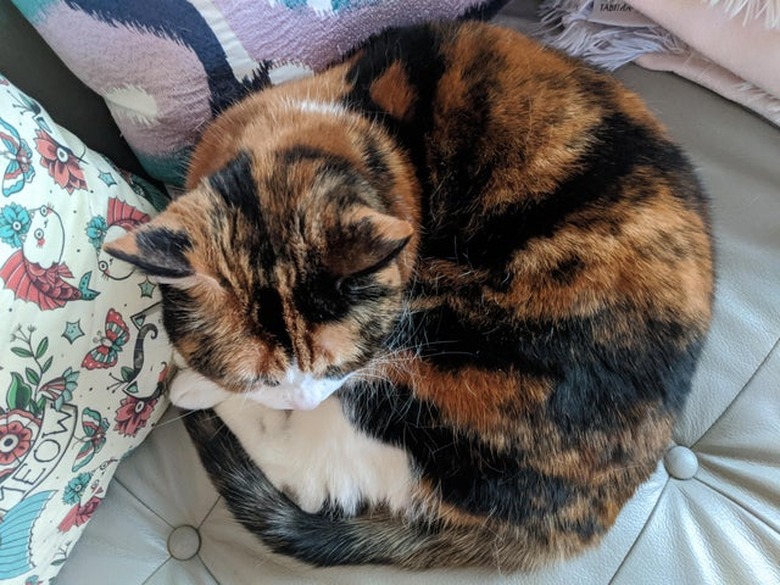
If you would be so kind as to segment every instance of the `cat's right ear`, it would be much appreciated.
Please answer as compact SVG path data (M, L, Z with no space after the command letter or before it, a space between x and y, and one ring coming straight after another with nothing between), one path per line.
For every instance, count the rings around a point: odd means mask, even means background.
M184 228L169 214L164 212L148 223L110 242L106 242L103 248L109 255L132 264L159 282L186 286L195 274L189 254L192 249L192 243Z

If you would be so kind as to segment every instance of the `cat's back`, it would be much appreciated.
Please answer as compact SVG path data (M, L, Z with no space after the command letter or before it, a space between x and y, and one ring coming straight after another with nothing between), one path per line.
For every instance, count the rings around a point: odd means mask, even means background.
M314 189L303 169L359 176L363 195L415 227L408 247L412 277L397 284L403 306L390 336L380 338L367 377L341 387L338 397L351 425L380 443L403 448L419 480L417 496L431 521L392 556L386 546L406 523L361 521L360 529L374 535L378 553L359 550L351 556L332 555L324 564L390 561L411 567L495 563L509 567L533 567L544 557L573 552L597 541L612 524L623 504L652 472L669 441L674 420L686 398L710 318L712 295L712 253L705 196L685 156L638 98L607 75L511 31L483 23L430 24L386 31L342 63L309 79L259 92L227 112L210 128L193 157L191 184L228 164L241 151L249 152L262 216L299 217L277 211L297 208ZM272 223L284 237L301 226L298 220ZM300 287L309 295L332 293L324 287ZM322 200L341 202L338 190ZM364 337L371 330L356 320ZM318 207L318 224L327 219Z
M609 75L511 30L477 21L426 25L386 31L353 58L344 76L350 86L343 103L382 120L411 158L423 187L424 257L450 260L507 282L509 271L538 285L509 301L536 317L572 311L584 314L611 301L620 305L627 297L648 307L669 296L661 290L672 282L689 302L681 311L693 311L704 321L708 320L711 291L711 248L706 197L685 155L639 97ZM638 276L638 271L656 275L657 279Z
M425 308L416 315L418 357L443 371L516 371L521 388L545 380L541 413L585 449L593 430L617 432L662 413L666 426L684 402L711 313L713 282L712 248L706 197L686 156L637 95L606 74L510 30L481 23L455 23L388 31L356 56L346 77L353 85L344 102L371 113L384 123L411 159L423 188L422 217L424 232L416 271L415 299ZM499 426L495 420L487 421L485 402L475 409L455 405L450 417L486 428ZM648 467L657 459L665 433L653 433L658 441L644 453ZM516 396L518 411L526 407L523 395ZM446 342L446 352L428 340ZM494 404L497 413L509 403Z

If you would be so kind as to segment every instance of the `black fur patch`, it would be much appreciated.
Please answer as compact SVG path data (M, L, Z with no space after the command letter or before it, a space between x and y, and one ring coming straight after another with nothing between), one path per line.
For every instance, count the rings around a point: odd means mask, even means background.
M389 187L387 184L391 179L390 170L384 153L382 148L371 135L368 135L363 146L362 157L368 167L373 180L377 183Z
M163 313L163 324L170 341L174 344L185 337L187 333L186 326L189 316L189 307L194 306L194 301L186 290L163 284L160 288L164 302L162 303Z
M223 199L229 206L240 209L245 217L253 219L261 216L257 186L253 173L253 163L250 153L242 151L224 167L208 178L209 183L216 192L220 194Z
M314 324L331 322L341 320L350 312L351 304L347 297L339 293L337 286L337 278L323 270L312 270L296 283L293 289L293 299L296 308L308 323Z
M551 237L560 226L568 225L572 214L596 204L609 204L625 196L620 189L620 180L631 172L636 165L643 162L636 152L642 152L650 165L664 156L670 146L618 112L604 119L594 133L591 148L580 162L582 170L561 183L555 191L535 202L518 202L499 213L487 217L477 235L465 234L460 230L433 235L433 244L426 246L432 253L451 258L456 252L461 260L480 267L502 268L515 252L524 248L531 239ZM682 166L682 161L675 162Z
M505 58L486 45L474 51L474 58L464 68L462 79L467 85L465 106L459 110L446 112L449 124L442 124L440 145L432 140L430 144L429 168L440 178L440 182L432 187L428 209L429 215L424 219L427 225L436 226L422 242L422 255L458 259L455 248L465 236L461 231L472 219L477 202L481 200L495 170L506 164L504 160L486 159L486 155L493 152L490 143L503 141L501 134L507 130L493 124L493 106L496 94L500 94L502 81L507 67ZM522 153L514 152L513 157L522 157Z
M258 287L253 296L255 316L254 317L260 325L260 336L270 336L274 342L280 344L286 351L290 355L292 350L292 343L284 320L282 300L277 290L271 287Z
M196 304L187 291L173 286L162 284L160 288L163 298L163 324L171 342L175 344L181 339L187 337L191 339L194 337L199 343L199 351L189 357L189 366L200 372L208 372L210 376L218 378L226 375L226 364L223 356L216 352L208 332L202 326L196 325L197 329L193 329L193 324L201 322L199 318L193 318L192 311Z
M589 318L574 318L551 321L524 321L510 325L497 314L488 317L494 325L488 329L480 324L471 322L446 307L413 315L413 339L401 342L417 348L419 356L444 370L453 371L469 366L493 370L513 367L527 375L554 381L554 390L549 400L550 417L569 435L574 437L588 430L611 430L633 423L627 414L638 405L658 402L673 413L680 410L688 393L701 346L699 338L687 341L682 327L677 323L650 318L637 322L631 339L600 342L592 332L597 329L610 329L611 317L608 310Z
M250 230L234 229L235 218L218 216L211 219L217 223L222 222L233 228L233 237L240 241L240 246L248 250L250 255L250 262L253 266L262 267L266 274L271 274L278 255L282 247L271 238L272 231L268 229L266 218L260 204L258 186L253 174L253 162L249 152L241 152L224 167L208 178L212 187L222 198L229 208L237 211L241 220L252 226ZM216 230L231 229L220 225Z
M304 161L320 161L333 167L345 170L352 170L353 166L348 160L329 151L305 145L297 145L280 151L277 155L277 158L282 165L289 166Z
M442 35L434 26L422 25L399 29L391 29L376 36L368 41L363 54L346 75L347 80L354 87L342 100L343 105L381 122L408 152L418 179L425 191L430 192L430 178L426 166L426 137L433 125L433 108L439 81L445 70L445 63L441 51ZM416 93L415 108L404 121L394 119L372 99L370 91L373 81L377 79L395 62L401 62L411 88ZM422 198L423 207L427 206L427 197Z
M403 387L363 387L358 385L340 394L347 413L364 432L386 443L404 447L411 455L424 477L430 478L440 491L443 500L470 513L498 518L517 524L554 515L563 507L571 503L580 493L575 483L560 478L541 474L526 463L524 453L512 450L500 452L470 435L462 434L442 424L440 415L435 405L413 398L410 389Z
M558 263L550 272L551 278L562 285L567 285L572 283L585 267L585 264L582 258L578 255L573 255Z

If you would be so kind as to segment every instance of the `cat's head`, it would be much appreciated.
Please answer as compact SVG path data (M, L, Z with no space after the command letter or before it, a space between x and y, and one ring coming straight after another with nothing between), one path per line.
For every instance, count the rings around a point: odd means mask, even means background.
M104 247L109 254L133 264L161 283L165 327L175 348L189 367L230 392L251 393L255 399L278 408L312 407L335 389L345 377L368 363L382 347L403 311L405 290L412 271L417 241L414 210L399 212L408 193L397 193L402 184L386 168L381 179L371 172L382 153L366 148L365 134L351 127L343 141L350 147L337 153L319 135L300 133L293 143L263 140L259 145L238 139L229 160L194 183L189 190L149 223ZM373 166L364 164L367 156L375 158Z

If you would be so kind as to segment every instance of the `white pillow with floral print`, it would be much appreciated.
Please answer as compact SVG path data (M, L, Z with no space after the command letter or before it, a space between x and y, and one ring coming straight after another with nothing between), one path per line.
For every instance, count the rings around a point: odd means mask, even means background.
M157 287L127 264L112 259L101 251L102 243L150 219L165 198L152 187L116 169L107 159L88 150L76 137L56 125L38 104L0 77L0 411L0 583L41 583L53 578L101 501L119 460L140 443L165 409L163 392L170 349L162 327Z

